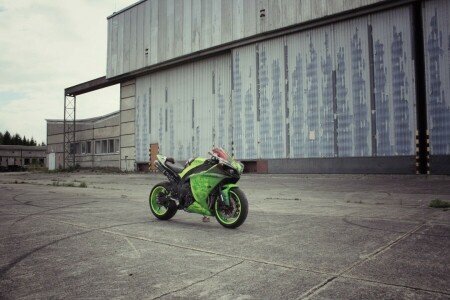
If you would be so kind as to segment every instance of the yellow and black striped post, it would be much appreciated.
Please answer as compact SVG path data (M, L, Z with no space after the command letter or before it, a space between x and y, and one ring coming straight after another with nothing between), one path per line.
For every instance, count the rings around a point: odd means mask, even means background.
M430 144L430 138L429 131L427 128L426 133L426 172L429 176L430 172L430 151L431 153Z
M426 130L426 154L425 152L426 162L425 161L426 166L425 173L429 175L430 173L430 143L429 132L430 131ZM420 169L421 165L420 160L420 146L419 133L420 132L416 131L416 174L421 174L421 170Z

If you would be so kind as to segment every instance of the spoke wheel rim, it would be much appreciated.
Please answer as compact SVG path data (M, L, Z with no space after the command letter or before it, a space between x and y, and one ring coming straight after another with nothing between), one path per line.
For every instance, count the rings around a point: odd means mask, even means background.
M167 190L163 187L161 186L157 186L153 191L150 197L150 204L152 209L154 213L161 216L165 214L167 212L168 208L163 205L158 204L157 201L158 196L162 194L167 194Z
M237 194L236 194L232 191L230 191L230 204L234 204L236 208L232 209L235 210L234 215L230 217L228 215L224 214L223 210L219 208L219 201L216 201L215 206L216 213L221 222L225 224L230 225L236 222L239 218L241 214L241 203L240 199Z

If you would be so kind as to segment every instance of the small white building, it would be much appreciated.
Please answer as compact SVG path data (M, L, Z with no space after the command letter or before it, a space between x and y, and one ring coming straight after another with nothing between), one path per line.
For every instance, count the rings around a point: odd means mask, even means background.
M21 170L25 169L30 166L42 166L46 165L46 146L33 146L11 145L0 145L0 171L14 171Z

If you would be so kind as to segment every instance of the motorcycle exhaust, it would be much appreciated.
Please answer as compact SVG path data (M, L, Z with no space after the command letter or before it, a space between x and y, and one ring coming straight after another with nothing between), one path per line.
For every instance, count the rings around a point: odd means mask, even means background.
M154 163L158 170L163 174L173 183L178 183L178 181L174 174L171 172L161 164L161 162L157 160L156 159Z

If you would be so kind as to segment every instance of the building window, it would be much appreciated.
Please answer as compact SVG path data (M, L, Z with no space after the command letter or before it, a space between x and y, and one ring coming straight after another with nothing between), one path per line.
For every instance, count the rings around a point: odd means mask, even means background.
M108 147L107 149L108 145L107 140L103 140L101 141L102 143L102 152L100 153L108 153Z
M85 154L86 152L86 144L87 143L83 142L81 144L81 154Z
M99 154L102 153L101 148L101 141L96 141L95 144L95 154Z
M120 152L120 146L119 139L115 139L114 141L115 147L115 152L118 153Z
M114 141L115 140L112 139L108 140L108 153L113 153L115 152L114 147Z
M120 151L120 146L119 139L104 139L106 140L95 141L95 154L119 153ZM87 142L87 150L85 151L89 151L90 143L91 142Z
M91 146L91 141L87 141L86 144L86 152L87 154L91 154L92 153L91 150L92 149Z

